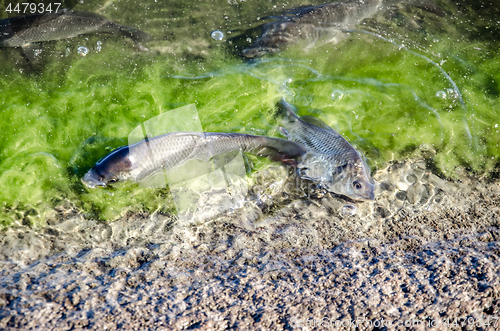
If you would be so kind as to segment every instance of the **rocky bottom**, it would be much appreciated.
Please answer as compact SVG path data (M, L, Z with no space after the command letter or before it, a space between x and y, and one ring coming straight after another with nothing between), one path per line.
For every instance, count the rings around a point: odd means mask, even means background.
M385 330L500 330L500 183L461 177L461 181L445 181L432 174L420 159L390 166L374 175L378 183L377 198L374 202L357 203L329 195L314 198L297 196L288 188L289 182L269 181L281 168L270 168L256 175L249 201L239 210L223 213L210 222L190 224L162 214L130 214L113 223L98 222L78 213L69 206L43 228L13 227L0 234L0 328L5 329L197 329L272 329L315 328Z

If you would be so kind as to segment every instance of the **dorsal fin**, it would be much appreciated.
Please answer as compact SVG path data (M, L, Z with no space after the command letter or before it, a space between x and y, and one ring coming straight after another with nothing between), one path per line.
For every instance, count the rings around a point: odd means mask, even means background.
M303 115L300 119L305 122L313 125L328 131L334 134L335 135L340 136L344 139L345 139L342 135L337 132L336 130L329 126L321 120L315 117L306 115L304 117Z
M319 119L315 117L307 115L303 116L302 116L299 118L305 122L306 122L321 128L337 133L335 130Z
M289 121L294 122L300 120L300 118L296 115L294 111L295 107L290 104L286 102L284 98L282 98L277 104L278 111L276 114L277 117L281 117L288 120Z

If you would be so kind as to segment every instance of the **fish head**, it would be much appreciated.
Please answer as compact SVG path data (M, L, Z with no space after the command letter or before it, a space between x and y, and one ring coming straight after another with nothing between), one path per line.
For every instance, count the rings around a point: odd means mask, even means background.
M122 147L115 150L111 153L100 160L86 173L82 179L83 184L90 188L101 186L105 187L109 183L115 182L123 179L122 172L130 170L131 163L127 157L129 151L128 147Z
M351 177L346 184L346 191L345 195L355 200L374 200L375 196L374 191L375 187L374 184L369 181L367 177L361 176L357 176L355 177Z
M280 20L281 21L271 22L267 23L262 26L263 32L249 47L245 48L242 52L243 56L249 58L253 58L262 56L267 54L279 52L290 42L289 38L287 36L287 31L290 27L294 28L294 25L290 24L286 21Z
M375 196L374 189L375 191L375 185L364 165L348 165L347 167L334 173L332 177L334 180L326 185L328 190L337 194L343 195L355 200L374 200Z
M90 188L94 188L100 186L101 186L105 187L109 180L105 178L106 177L100 174L99 174L97 169L94 167L88 171L81 180L83 184Z

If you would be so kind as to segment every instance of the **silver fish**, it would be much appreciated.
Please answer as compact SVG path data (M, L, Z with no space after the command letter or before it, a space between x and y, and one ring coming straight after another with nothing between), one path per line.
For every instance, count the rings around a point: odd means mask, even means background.
M85 174L81 181L88 187L105 186L110 182L129 180L141 181L164 169L168 170L180 166L189 160L195 159L207 161L212 157L239 150L261 156L267 156L273 160L296 165L294 158L301 156L306 152L305 148L299 144L284 139L235 133L211 133L177 132L159 136L128 146L124 146L116 149L96 163L94 167Z
M279 112L282 116L280 120L281 130L289 139L305 146L308 152L299 159L298 170L301 177L317 182L327 190L357 200L373 200L375 196L373 179L371 178L368 166L359 153L335 130L316 118L308 116L298 117L295 113L292 106L282 99L278 104Z
M58 40L69 38L84 34L95 33L109 33L118 34L128 38L132 39L140 50L148 50L138 42L147 42L152 39L150 35L137 29L111 22L104 17L90 12L78 11L64 9L57 12L40 14L28 15L4 19L0 20L0 47L22 47L28 59L34 60L35 56L34 50L39 42Z
M242 54L246 57L253 58L269 53L279 52L288 45L304 39L310 40L311 44L318 39L326 40L336 44L347 36L342 31L353 29L363 20L387 9L391 6L401 3L407 3L433 12L441 16L445 14L430 0L346 0L314 6L293 9L280 16L273 17L277 20L261 25L262 33L252 45L243 50Z

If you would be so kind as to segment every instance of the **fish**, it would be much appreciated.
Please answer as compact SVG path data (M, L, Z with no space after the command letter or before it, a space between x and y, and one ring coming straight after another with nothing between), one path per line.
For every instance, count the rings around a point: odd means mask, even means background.
M343 136L320 120L310 116L297 117L293 107L283 99L277 105L278 111L276 116L280 125L280 130L289 140L299 143L307 149L307 153L298 158L297 170L301 178L310 180L319 183L320 188L336 194L346 196L354 200L375 200L375 186L368 167L365 161L360 154Z
M29 61L36 61L38 43L49 41L60 40L73 37L84 34L97 33L105 33L118 34L133 40L140 51L147 51L148 49L139 43L149 41L153 38L148 34L135 28L126 26L111 22L104 17L94 13L82 11L76 11L68 9L63 9L57 12L19 16L0 20L0 47L21 47Z
M274 161L278 161L292 165L296 164L295 158L306 153L306 149L299 144L285 139L237 133L219 133L175 132L150 138L131 145L119 147L100 160L83 176L82 181L87 187L92 188L99 186L105 186L113 182L129 180L137 182L145 180L163 169L167 170L176 169L192 159L207 161L216 156L239 150L244 152L267 157Z
M347 36L343 31L354 29L361 21L389 8L394 5L401 3L407 3L424 9L443 17L444 12L429 0L346 0L314 6L303 7L290 10L279 16L274 16L275 20L259 26L262 32L251 45L242 51L243 57L252 58L280 51L289 45L305 39L310 40L312 45L314 41L321 39L336 44Z

